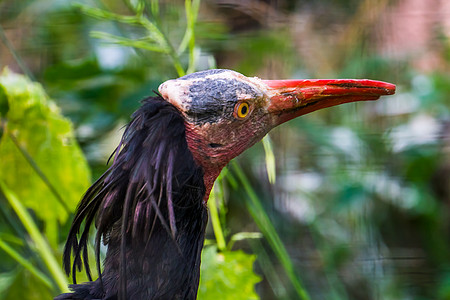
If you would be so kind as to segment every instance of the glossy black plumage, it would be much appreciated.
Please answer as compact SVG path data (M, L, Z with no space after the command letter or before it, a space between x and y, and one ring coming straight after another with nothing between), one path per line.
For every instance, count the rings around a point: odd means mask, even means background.
M95 281L71 286L73 293L57 296L57 300L72 299L196 299L200 269L200 257L207 220L207 212L203 202L205 191L202 169L195 163L186 141L184 120L178 111L169 103L159 96L146 99L140 109L133 114L132 120L125 130L122 140L115 152L112 165L87 191L79 206L69 234L64 254L64 266L67 273L72 272L75 283L76 269L80 270L83 264L89 275L87 244L91 224L95 221L97 232L95 239L96 259L100 270L100 242L106 244L108 248L101 276Z

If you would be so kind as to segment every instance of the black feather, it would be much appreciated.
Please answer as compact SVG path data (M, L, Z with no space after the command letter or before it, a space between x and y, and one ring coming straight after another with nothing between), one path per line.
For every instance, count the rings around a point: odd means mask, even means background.
M66 273L71 273L76 284L76 270L80 271L83 265L90 279L90 272L88 262L88 244L90 227L94 221L97 229L95 248L97 267L100 271L100 243L103 242L108 248L102 273L96 281L72 286L73 293L62 295L54 299L196 299L199 278L200 257L207 220L207 212L202 200L205 193L202 169L195 163L186 141L184 120L179 112L169 103L160 97L152 97L143 101L141 108L133 114L132 120L125 130L122 140L115 151L112 165L87 191L80 203L69 234L64 252L63 262Z

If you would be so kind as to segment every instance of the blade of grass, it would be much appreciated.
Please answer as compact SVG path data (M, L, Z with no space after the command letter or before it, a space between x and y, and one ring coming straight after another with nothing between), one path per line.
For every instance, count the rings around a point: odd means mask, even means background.
M189 44L189 42L191 38L191 34L192 34L191 30L188 25L188 27L186 29L185 33L181 42L177 50L177 53L180 55L186 50ZM187 3L190 1L186 1L186 11L186 16L188 16L188 11L187 13L188 7L189 6L191 5ZM188 24L189 26L189 21Z
M102 20L114 21L134 26L141 26L147 31L148 35L146 38L153 41L157 46L151 43L145 46L145 42L137 41L131 39L115 36L105 33L100 35L111 39L115 39L118 44L139 48L151 51L160 52L162 48L166 54L171 58L174 67L179 77L186 75L186 73L181 63L180 56L169 41L168 36L163 33L158 27L157 24L148 19L143 13L144 9L143 2L139 2L142 3L136 11L136 15L132 16L127 16L118 14L98 8L89 6L79 3L73 4L78 8L86 15ZM189 20L193 19L191 26L192 30L192 35L190 39L190 49L192 49L192 60L194 56L195 41L193 35L193 30L196 18L196 12L192 10ZM195 62L190 60L189 66L195 66ZM99 36L98 32L93 35ZM195 69L191 67L190 70Z
M152 43L152 42L144 40L135 40L115 35L103 32L96 31L92 31L90 34L91 37L105 40L112 43L130 47L143 49L154 52L163 53L168 53L171 49L163 48L161 45Z
M212 192L210 194L208 202L209 210L214 233L216 238L218 250L222 251L226 249L226 244L222 228L220 222L217 206L216 199L216 195L220 193L218 190L217 185L217 181L216 184L214 184Z
M54 289L54 287L51 280L43 273L32 265L27 259L22 256L8 244L0 238L0 248L5 252L18 263L24 267L26 269L44 284L51 289Z
M227 226L226 222L227 212L228 211L225 199L226 189L227 188L225 184L226 183L224 179L225 177L221 174L223 173L227 173L226 169L225 172L221 172L221 173L216 181L219 193L217 196L216 200L219 214L219 219L221 222L222 228L225 228L224 232L226 237L226 231Z
M159 0L151 0L151 5L150 3L152 15L154 16L154 17L159 15Z
M160 39L156 40L160 45L164 45L169 51L167 53L172 60L173 65L175 69L180 77L186 75L186 73L183 68L179 56L170 42L167 36L162 33L157 27L157 26L144 16L141 16L139 19L140 24L145 28L146 28L149 33L156 31L160 34Z
M277 299L284 300L288 300L289 298L288 294L284 285L282 281L277 274L279 273L275 268L269 256L261 242L256 239L250 241L250 245L253 253L257 254L257 261L261 269L268 281Z
M139 25L138 17L134 16L126 16L117 14L106 10L91 6L80 3L74 3L73 6L81 10L82 13L88 16L102 20L106 20L115 21L132 25Z
M247 193L246 203L247 207L255 222L266 238L285 270L287 275L294 287L296 292L300 299L306 300L310 299L309 295L305 289L304 289L299 277L295 272L292 262L286 249L274 227L270 219L266 213L255 192L251 186L247 178L238 164L232 160L231 164L236 175Z
M9 233L0 233L0 240L4 240L3 241L12 245L20 246L21 247L25 245L24 239L20 237L18 237ZM1 193L0 196L3 200L4 198L2 194Z
M189 65L187 71L188 75L190 73L195 72L195 25L197 21L198 13L200 5L200 0L185 0L185 4L186 18L187 22L185 34L177 52L179 56L185 51L188 46L189 48Z
M79 3L73 5L82 11L81 12L91 17L102 20L115 21L117 22L134 26L140 26L144 27L147 31L149 35L148 37L157 43L162 46L166 44L166 40L164 35L155 24L148 19L140 13L136 15L132 16L124 15L117 14L106 10L86 5Z
M262 139L262 141L265 153L265 157L266 169L269 181L272 184L274 184L276 179L276 167L275 156L274 154L272 145L271 140L268 134Z
M0 193L0 215L4 218L6 222L2 224L5 225L9 226L12 230L12 231L20 241L25 239L23 238L26 234L25 230L23 228L20 224L20 221L15 218L11 212L10 208L7 204L6 199L2 193ZM3 239L8 240L3 235L2 237ZM13 242L10 239L9 242Z
M0 180L0 191L2 192L17 215L30 236L40 257L42 258L54 280L59 288L61 292L68 292L68 283L65 276L62 272L61 268L52 252L52 250L39 230L36 224L31 216L16 196L13 191L10 190L2 180Z

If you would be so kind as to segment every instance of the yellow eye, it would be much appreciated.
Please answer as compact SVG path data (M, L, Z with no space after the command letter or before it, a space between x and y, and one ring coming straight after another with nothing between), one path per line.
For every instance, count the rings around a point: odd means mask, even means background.
M242 119L246 117L249 114L250 110L248 103L244 102L241 102L237 104L235 108L235 115L238 117L236 118Z

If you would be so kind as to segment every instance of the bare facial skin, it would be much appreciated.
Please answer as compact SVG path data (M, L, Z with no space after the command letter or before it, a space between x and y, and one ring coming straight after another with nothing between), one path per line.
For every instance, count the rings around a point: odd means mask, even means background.
M396 86L384 82L369 80L342 79L316 80L263 80L256 77L247 77L235 71L218 69L198 72L176 79L167 81L160 85L159 91L163 98L172 104L181 112L185 119L188 145L197 163L202 166L205 172L205 183L208 191L206 199L214 181L224 166L232 159L237 156L257 142L274 127L296 117L324 108L354 101L375 100L384 95L394 94Z

